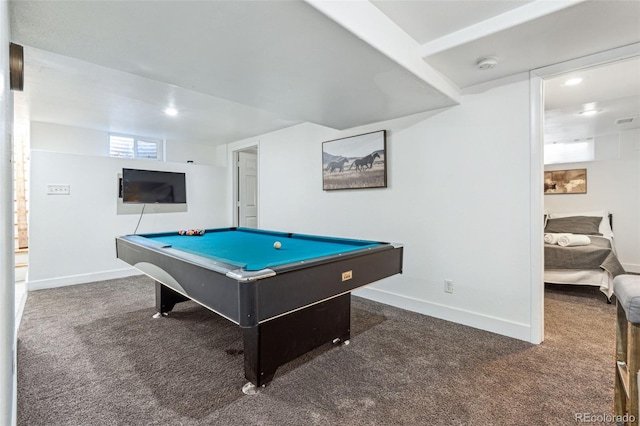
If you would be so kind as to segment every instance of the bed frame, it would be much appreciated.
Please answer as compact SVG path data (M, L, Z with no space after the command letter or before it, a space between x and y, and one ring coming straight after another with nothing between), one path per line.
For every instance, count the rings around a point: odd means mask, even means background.
M552 284L571 285L580 285L597 286L607 299L607 303L611 304L611 297L613 294L613 277L607 271L601 270L544 270L544 283ZM608 221L613 231L613 221L612 214L608 213Z

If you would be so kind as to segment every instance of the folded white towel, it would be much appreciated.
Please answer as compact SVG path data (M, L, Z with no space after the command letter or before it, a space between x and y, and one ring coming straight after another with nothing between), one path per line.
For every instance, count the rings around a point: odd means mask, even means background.
M544 242L548 244L557 244L560 237L567 235L571 235L572 234L564 233L545 233L544 236Z
M591 242L590 238L586 235L568 234L569 235L564 235L559 238L557 244L561 246L566 247L580 246L589 245Z

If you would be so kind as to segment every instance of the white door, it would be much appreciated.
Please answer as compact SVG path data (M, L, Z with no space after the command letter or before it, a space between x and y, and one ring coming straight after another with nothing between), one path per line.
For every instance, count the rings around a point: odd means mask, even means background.
M238 191L237 195L238 217L238 227L258 228L258 207L257 154L252 152L238 152Z

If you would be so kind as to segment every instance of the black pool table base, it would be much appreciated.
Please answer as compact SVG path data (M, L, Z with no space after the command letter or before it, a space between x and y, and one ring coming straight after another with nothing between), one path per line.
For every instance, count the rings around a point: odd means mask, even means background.
M350 292L334 297L273 318L253 326L241 326L243 333L245 378L250 381L241 390L249 395L256 393L273 379L278 368L283 365L316 348L328 343L348 345L350 337ZM165 316L176 304L191 299L156 281L156 307L158 311L154 318Z

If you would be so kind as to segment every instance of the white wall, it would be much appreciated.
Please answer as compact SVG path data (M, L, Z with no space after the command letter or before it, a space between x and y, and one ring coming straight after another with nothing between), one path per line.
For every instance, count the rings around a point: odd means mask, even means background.
M9 85L9 31L8 2L0 2L0 181L1 185L0 190L1 197L0 204L0 226L2 230L0 234L0 424L5 425L15 424L15 413L16 377L14 368L16 340L14 328L15 324L15 309L14 305L15 293L13 256L14 252L13 229L13 192L12 141L11 137L13 118L13 98Z
M185 144L180 142L172 141L165 141L165 157L168 161L180 163L186 163L191 160L195 164L206 164L210 165L215 164L215 148L211 146L196 144L187 144L188 149L185 149Z
M80 283L129 275L137 272L115 257L115 237L133 233L140 218L140 214L118 214L118 175L123 167L186 172L188 211L164 213L162 206L147 205L137 232L142 233L178 230L184 228L229 226L228 218L229 206L220 194L226 194L226 170L222 167L204 164L119 159L101 156L76 154L31 149L31 164L29 235L29 261L28 286L30 290L55 286ZM58 141L65 139L66 147L81 146L87 135L101 133L61 126L33 122L31 134L32 147L60 147ZM70 184L70 195L47 195L47 184ZM197 149L198 158L213 164L215 150L210 148L211 157L202 156L203 149ZM190 145L183 145L185 155L189 154Z
M311 124L302 125L230 144L228 151L254 143L259 145L260 192L260 228L397 242L405 245L404 273L371 285L357 294L404 308L525 340L531 339L530 226L530 192L529 81L522 80L483 93L464 96L462 105L440 112L339 132ZM328 140L379 129L388 129L388 188L322 192L321 143ZM454 294L448 294L443 291L445 278L454 281Z
M97 156L109 156L109 141L107 132L83 128L40 122L31 122L30 131L31 137L30 144L30 148L34 150L43 150Z
M87 155L109 157L109 133L104 131L35 121L30 126L31 138L31 149ZM186 163L193 160L195 164L213 164L216 160L216 148L210 145L194 144L185 141L164 141L164 159L169 162ZM145 135L132 135L136 137Z
M544 170L557 170L587 168L587 194L548 194L544 196L545 210L549 212L574 212L594 210L608 210L613 216L613 227L618 258L627 271L640 273L640 129L622 131L614 137L609 136L595 139L596 161L580 163L546 165Z

